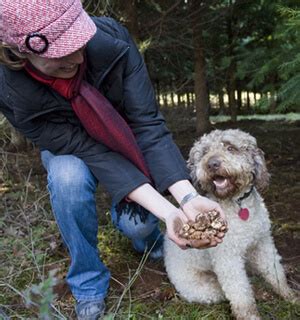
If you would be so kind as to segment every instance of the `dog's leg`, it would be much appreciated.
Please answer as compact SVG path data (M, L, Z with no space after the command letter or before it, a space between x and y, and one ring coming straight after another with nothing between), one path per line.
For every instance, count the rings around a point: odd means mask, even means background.
M190 302L196 302L206 304L217 303L225 300L225 297L214 273L210 271L200 271L195 269L183 270L183 279L175 279L174 283L177 290L183 298Z
M201 255L201 251L197 252L197 249L183 250L179 249L175 243L168 239L166 239L164 245L164 260L167 273L170 280L181 296L189 302L195 302L208 304L223 301L225 297L214 273L208 270L205 257Z
M262 238L255 248L250 251L248 256L249 260L250 266L260 273L269 284L273 287L274 291L285 299L292 302L296 301L297 299L292 289L288 286L286 277L282 266L280 262L281 257L279 255L272 239L271 236Z
M216 251L213 258L214 267L213 267L216 274L217 274L218 280L226 297L230 302L232 311L237 320L256 320L261 319L257 310L256 304L253 292L245 270L245 263L242 257L238 256L233 256L229 253L224 257L224 251L222 255L218 255Z

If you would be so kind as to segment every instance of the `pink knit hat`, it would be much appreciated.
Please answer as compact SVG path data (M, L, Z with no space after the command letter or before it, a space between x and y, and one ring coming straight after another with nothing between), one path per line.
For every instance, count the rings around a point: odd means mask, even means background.
M96 26L92 20L83 9L80 0L0 0L0 40L10 45L17 46L20 52L35 53L42 57L53 58L59 58L70 54L76 51L85 45L92 37L96 31Z

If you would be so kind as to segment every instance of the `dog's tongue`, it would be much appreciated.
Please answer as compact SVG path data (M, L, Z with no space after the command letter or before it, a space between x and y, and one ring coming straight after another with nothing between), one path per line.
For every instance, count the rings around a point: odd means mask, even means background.
M216 187L217 188L222 189L227 187L228 183L228 179L220 176L221 177L218 177L214 178L213 182Z

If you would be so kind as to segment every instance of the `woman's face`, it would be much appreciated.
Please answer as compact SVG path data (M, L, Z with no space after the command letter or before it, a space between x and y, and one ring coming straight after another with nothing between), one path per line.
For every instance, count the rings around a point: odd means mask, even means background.
M71 78L76 74L79 66L84 60L84 51L85 47L84 47L67 56L60 58L44 58L37 55L27 55L27 58L33 66L44 74L53 77L66 79Z

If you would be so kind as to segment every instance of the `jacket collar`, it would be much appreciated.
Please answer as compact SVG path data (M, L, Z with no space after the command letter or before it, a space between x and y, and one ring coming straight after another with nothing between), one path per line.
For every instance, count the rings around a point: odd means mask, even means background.
M89 42L86 49L88 68L88 81L96 87L99 87L106 74L110 71L116 61L127 51L129 47L129 43L124 40L116 38L116 36L113 32L113 28L102 22L103 19L99 18L93 18L94 21L97 27L97 31L93 38Z

